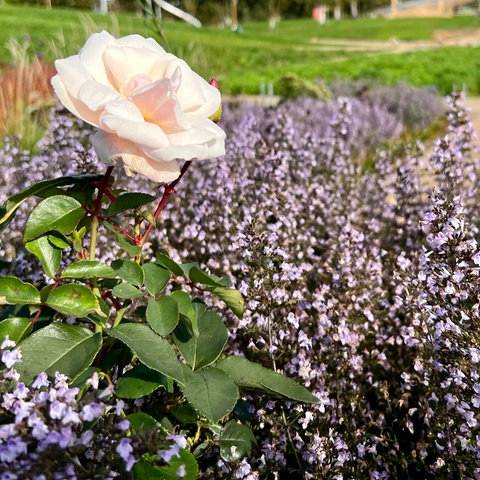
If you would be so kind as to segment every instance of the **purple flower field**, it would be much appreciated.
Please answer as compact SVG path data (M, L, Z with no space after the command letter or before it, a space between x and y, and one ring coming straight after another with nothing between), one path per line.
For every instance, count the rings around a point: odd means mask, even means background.
M166 249L179 262L197 261L214 275L227 276L246 298L246 312L241 320L224 311L230 336L227 350L295 378L321 400L314 406L268 399L258 393L244 396L234 411L253 431L258 442L251 455L238 463L224 463L215 446L198 459L202 479L480 479L480 249L478 243L480 219L480 157L475 147L472 128L458 94L448 97L447 130L426 152L420 142L406 144L406 132L425 130L444 110L444 102L428 90L413 90L404 85L353 96L354 87L341 85L336 92L343 95L328 103L308 98L282 102L276 108L225 105L221 126L227 131L227 154L218 161L194 162L173 195L149 246L151 253ZM102 171L88 143L89 128L59 109L53 109L49 132L33 156L18 149L16 139L7 140L1 153L0 201L37 181L55 176ZM0 244L0 257L6 259L4 268L37 285L45 281L30 254L20 249L24 218L33 203L26 203L8 229L8 243ZM139 177L116 179L119 184L139 192L153 193L154 185ZM111 448L128 461L130 446L117 427ZM118 254L107 231L99 239L104 259L114 259ZM168 402L166 393L158 391L142 401L157 409ZM72 442L100 443L100 438L84 438L71 429ZM69 399L74 415L87 415L91 411ZM181 433L192 439L197 431L193 427ZM44 397L53 424L52 403ZM135 411L134 402L124 408ZM9 409L8 397L1 408Z

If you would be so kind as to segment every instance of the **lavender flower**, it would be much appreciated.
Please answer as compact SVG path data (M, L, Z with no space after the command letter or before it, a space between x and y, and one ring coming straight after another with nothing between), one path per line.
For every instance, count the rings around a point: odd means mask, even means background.
M370 89L358 98L344 97L328 103L310 99L285 102L277 108L263 109L246 106L224 106L223 127L229 132L226 156L220 162L199 164L188 172L150 245L151 256L163 248L181 262L198 261L214 274L226 275L245 296L247 309L241 321L224 312L230 334L228 352L244 356L299 380L321 399L315 406L268 400L261 394L243 394L250 425L259 441L251 456L234 465L219 459L214 448L200 460L202 478L266 478L274 472L280 476L301 475L307 478L480 478L480 408L479 279L480 251L478 245L480 164L473 146L473 131L457 94L449 98L448 129L430 150L420 143L377 151L379 144L394 141L415 117L425 129L429 104L438 113L431 92L412 92L403 84L394 91ZM92 470L110 460L118 471L127 471L144 452L168 463L187 445L188 426L183 437L145 436L141 441L129 435L122 410L153 405L159 410L171 400L167 393L155 393L141 404L113 403L113 387L83 401L77 400L65 381L57 377L52 387L43 376L31 386L17 388L17 383L4 394L5 407L30 434L21 436L15 423L0 426L1 440L18 439L28 445L26 454L18 442L4 453L23 460L33 445L66 445L71 457L63 458L65 467L76 469L76 459L89 460ZM42 176L55 149L59 172L71 172L67 159L74 151L86 171L94 168L89 151L75 142L85 135L84 127L61 115L64 131L55 119L41 154L31 160L11 142L3 150L12 185L1 185L0 191L12 193L15 165L33 164L16 182L22 185L31 182L36 167ZM2 254L14 262L12 268L28 278L41 282L25 257L16 254L23 210L13 224L11 245L2 246ZM100 232L99 247L105 260L119 255L107 232ZM152 186L140 179L119 179L119 184L130 190L149 192ZM95 423L82 432L74 414L82 421ZM224 308L208 295L205 302ZM6 362L16 362L15 354L7 354ZM27 466L43 460L28 457Z

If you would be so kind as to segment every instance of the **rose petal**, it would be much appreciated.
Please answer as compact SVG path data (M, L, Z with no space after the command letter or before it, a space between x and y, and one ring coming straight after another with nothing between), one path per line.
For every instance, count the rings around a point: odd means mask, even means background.
M57 75L50 80L55 92L62 103L68 110L91 125L99 127L99 112L93 112L85 106L85 104L74 97L70 95L60 77Z
M132 120L141 122L144 121L143 117L139 109L135 105L132 101L122 96L120 96L116 101L109 104L105 106L104 111L105 116L109 115L112 116L117 117L121 120Z
M117 38L115 43L117 46L124 47L124 46L137 48L143 50L141 51L150 50L156 52L157 55L162 56L167 54L165 50L152 38L145 38L140 35L136 34L132 34L118 39Z
M177 93L180 100L181 107L186 113L197 110L206 100L203 90L200 85L199 78L183 60L173 57L165 67L164 76L170 78L174 75L176 70L180 69L182 76L182 80ZM201 80L206 83L204 79Z
M208 120L196 127L194 127L189 130L186 136L184 132L168 134L168 142L174 145L199 144L203 144L208 142L212 139L217 137L223 141L225 137L225 132L217 125L213 121Z
M212 122L210 128L199 128L190 130L188 136L178 135L169 135L170 144L161 148L149 151L149 155L160 160L165 161L181 158L186 160L201 159L212 159L221 156L225 154L225 143L224 141L225 135L222 129Z
M101 33L95 33L90 36L79 54L79 59L83 66L88 69L92 78L100 83L114 88L116 86L110 80L106 71L103 60L103 53L108 46L115 44L116 39L106 31L102 31Z
M193 160L201 158L204 159L208 157L208 148L204 145L169 145L149 152L150 156L157 160L159 162L169 162L180 158L186 160Z
M157 182L169 182L175 180L180 175L180 170L176 161L160 162L150 159L145 158L145 154L133 143L99 130L92 138L92 143L97 154L103 163L107 165L124 165L127 175L132 176L138 173L146 176L150 179Z
M179 177L180 173L180 169L176 161L159 162L145 157L128 156L123 158L123 161L127 175L133 175L137 173L144 175L153 181L165 183L171 182Z
M169 79L163 79L147 87L142 88L132 95L132 100L141 112L146 121L159 125L165 133L184 131L190 128L191 126L179 105L172 85Z
M119 93L93 80L90 73L80 61L79 56L75 55L66 59L56 61L55 65L58 73L51 81L53 87L57 95L63 104L73 113L89 123L98 127L98 113L96 112L102 103L110 102L119 97Z
M123 47L115 46L110 46L103 52L103 61L109 77L115 83L117 90L122 91L124 85L128 84L129 80L136 75L144 73L150 75L150 71L158 61L158 53L154 51L124 46Z
M104 108L105 106L114 102L120 102L124 98L119 93L110 87L99 83L93 80L89 80L83 84L78 93L78 99L84 103L88 108L95 112Z
M164 146L168 144L168 138L159 126L145 121L140 113L132 103L128 102L137 110L138 116L137 118L134 117L132 109L121 111L122 105L108 105L105 110L100 119L100 126L108 131L116 134L122 138L138 144L142 148L156 148L160 146ZM127 113L131 114L130 118L127 118Z
M176 69L180 68L182 75L182 81L177 93L182 108L185 112L188 118L193 121L198 118L207 118L217 111L221 104L221 96L219 90L208 83L191 69L184 61L174 57L168 64L165 69L164 76L168 77L172 77Z
M92 78L90 73L80 61L78 54L64 59L56 60L55 65L58 75L70 95L76 97L80 89L84 83L91 80Z
M219 90L206 82L194 72L192 72L193 76L197 77L198 83L202 92L203 102L197 105L196 108L191 110L186 113L188 118L193 122L209 117L215 113L221 105L221 95Z
M91 141L96 153L101 161L107 165L113 166L122 165L123 163L122 156L127 155L139 155L143 154L135 144L124 140L118 137L114 134L109 133L99 130L91 137Z

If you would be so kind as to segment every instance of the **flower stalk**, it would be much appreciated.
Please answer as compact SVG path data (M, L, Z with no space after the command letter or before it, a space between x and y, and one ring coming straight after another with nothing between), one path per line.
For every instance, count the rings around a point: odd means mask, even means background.
M171 194L175 193L175 188L184 175L188 169L192 161L186 161L183 166L181 170L180 174L178 178L172 182L165 184L164 188L164 192L162 197L155 211L153 216L155 223L149 223L149 224L141 236L137 237L136 244L140 246L144 245L150 233L153 229L161 213L165 208L167 204L168 199Z
M93 211L91 215L91 237L89 255L89 260L95 260L95 255L99 223L99 214L101 207L102 199L106 192L108 187L110 177L114 167L113 166L109 166L106 171L104 176L101 182L98 187L98 193L97 198L95 202Z

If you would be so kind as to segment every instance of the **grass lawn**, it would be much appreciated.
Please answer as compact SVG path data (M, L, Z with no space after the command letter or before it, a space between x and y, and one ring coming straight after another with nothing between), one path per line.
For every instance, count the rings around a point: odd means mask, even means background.
M164 33L171 51L184 59L205 78L218 77L224 93L258 93L261 82L274 82L285 73L294 72L308 79L324 78L330 79L336 76L353 77L373 77L390 84L406 79L413 85L436 85L443 94L449 92L454 84L458 86L466 85L470 93L480 93L480 48L446 48L401 54L387 53L356 52L345 46L333 44L327 48L321 47L311 39L388 40L394 38L407 41L431 39L433 31L437 29L461 29L480 28L480 16L462 16L448 19L403 19L395 20L362 18L354 20L331 21L324 27L309 19L282 21L275 32L269 31L265 22L243 24L243 34L236 34L227 29L208 27L199 29L177 22L164 22ZM48 61L76 53L90 33L106 29L115 35L135 33L153 37L157 35L142 18L134 15L104 15L65 9L48 9L36 7L1 5L0 10L0 64L12 63L13 57L8 45L12 38L18 41L20 56L26 51L31 55L41 53Z

